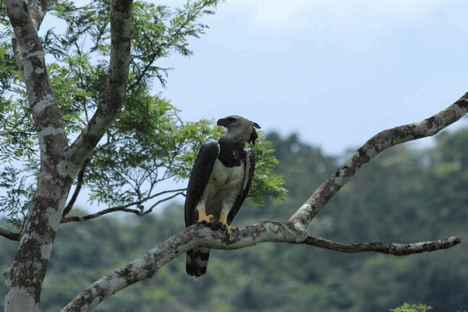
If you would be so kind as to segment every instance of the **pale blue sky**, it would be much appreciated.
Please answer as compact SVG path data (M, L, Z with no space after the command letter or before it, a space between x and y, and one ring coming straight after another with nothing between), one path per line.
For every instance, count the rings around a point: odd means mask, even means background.
M448 106L468 91L468 37L467 2L446 0L424 1L382 1L376 0L322 1L232 0L220 5L215 15L203 20L211 27L200 40L190 40L194 54L191 58L173 57L164 60L162 65L176 68L170 74L165 91L156 84L154 90L159 91L183 111L181 115L184 120L215 119L231 114L239 114L255 121L266 131L276 130L283 134L296 132L308 143L319 146L328 154L338 154L348 147L361 145L373 135L384 129L424 119ZM173 1L177 5L185 1Z

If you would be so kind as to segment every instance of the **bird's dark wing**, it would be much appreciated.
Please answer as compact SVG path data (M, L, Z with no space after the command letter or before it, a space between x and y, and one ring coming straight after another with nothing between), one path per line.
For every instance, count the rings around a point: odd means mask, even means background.
M215 163L220 151L220 147L217 142L213 142L204 145L199 152L192 169L187 190L187 194L185 204L185 219L186 227L196 223L198 219L198 214L195 210L199 200L205 189Z
M232 221L240 209L247 196L251 186L253 180L255 168L255 156L253 151L249 150L246 154L246 160L245 171L246 169L245 179L243 183L242 191L237 198L235 203L229 213L227 219L227 223L230 225Z

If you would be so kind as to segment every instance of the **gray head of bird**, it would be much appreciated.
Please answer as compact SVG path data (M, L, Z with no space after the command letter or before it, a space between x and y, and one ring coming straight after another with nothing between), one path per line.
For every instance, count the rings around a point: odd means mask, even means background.
M221 119L217 120L217 125L225 127L227 129L227 133L223 135L223 138L233 141L243 143L252 143L254 144L258 137L255 128L260 129L260 127L258 124L240 116L235 115L231 115Z

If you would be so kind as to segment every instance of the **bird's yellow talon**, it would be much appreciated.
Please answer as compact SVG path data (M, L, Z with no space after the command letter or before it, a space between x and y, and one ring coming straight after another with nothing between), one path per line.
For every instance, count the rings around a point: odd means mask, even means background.
M227 223L227 215L223 212L221 212L220 217L220 221L224 226L225 227L228 234L230 234L232 230L237 230L237 228L229 225Z
M235 227L227 225L225 225L227 233L230 234L231 234L232 229L233 230L237 231L239 230Z
M198 221L199 223L204 222L210 223L211 219L215 216L211 215L206 215L206 214L205 210L199 210L199 219Z

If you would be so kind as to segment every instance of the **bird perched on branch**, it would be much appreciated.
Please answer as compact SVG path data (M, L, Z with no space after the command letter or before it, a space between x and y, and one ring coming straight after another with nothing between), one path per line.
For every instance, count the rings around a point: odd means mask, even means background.
M213 219L220 220L229 235L235 228L230 225L247 196L252 183L255 167L255 157L252 150L245 151L245 143L254 143L258 137L255 128L261 129L258 124L240 116L232 115L217 121L217 125L225 127L228 131L218 141L206 144L200 150L193 167L188 186L185 207L185 216L186 228L198 222L209 222ZM187 252L186 259L186 274L197 279L205 274L209 257L210 249L206 247L200 247Z

